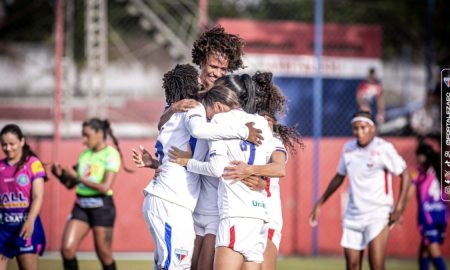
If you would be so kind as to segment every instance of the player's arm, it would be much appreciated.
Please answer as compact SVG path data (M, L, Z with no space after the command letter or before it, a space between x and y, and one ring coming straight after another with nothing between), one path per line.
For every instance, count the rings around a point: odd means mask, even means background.
M408 200L407 201L408 190L411 184L410 176L408 172L406 163L402 157L398 153L392 144L389 143L384 145L382 153L382 160L384 164L385 169L391 173L400 176L400 183L399 196L393 212L390 214L389 221L389 226L393 225L398 222L407 204Z
M159 160L155 158L153 158L151 154L141 145L140 146L140 152L133 148L132 151L132 155L133 161L138 168L142 168L145 167L153 169L157 169L159 166Z
M411 184L411 182L409 174L406 168L400 175L401 180L400 183L400 187L398 200L393 212L390 214L389 221L389 226L393 225L398 222L405 209L408 202L408 192L410 188Z
M186 126L190 134L197 139L214 140L219 140L238 139L247 140L259 146L263 137L260 135L262 130L254 128L253 123L248 123L245 125L237 125L232 121L224 116L226 115L221 116L221 120L218 121L216 117L210 122L208 122L203 107L200 107L190 110L186 116L187 119Z
M320 198L315 204L311 213L310 212L309 221L310 225L313 226L317 225L317 222L321 207L329 198L342 184L345 178L345 175L340 175L338 172L331 180L327 188L324 193Z
M163 125L167 122L174 113L179 112L185 112L197 106L198 102L192 99L184 99L174 103L163 112L158 123L158 130L160 130Z
M178 149L177 151L169 151L170 161L178 164L182 166L186 166L187 170L194 173L216 177L220 177L223 173L224 169L228 162L228 159L226 155L226 147L223 141L209 141L210 149L210 153L209 151L210 158L208 162L200 161L187 157L183 154L187 153Z
M214 177L220 177L223 173L225 167L227 163L227 159L225 156L219 155L215 155L209 158L211 159L207 162L204 162L198 161L194 159L189 159L189 160L186 165L188 170L188 171L193 172L199 174L206 175Z
M281 151L274 151L271 156L271 162L267 164L263 165L249 165L241 161L233 161L230 163L234 166L229 166L225 167L225 170L223 175L224 179L242 180L252 175L260 176L273 177L284 177L285 175L286 153Z
M32 185L32 194L30 210L28 214L27 218L23 225L21 229L20 236L25 240L31 237L33 233L35 221L39 213L42 206L44 194L44 183L45 181L43 177L40 177L33 180Z

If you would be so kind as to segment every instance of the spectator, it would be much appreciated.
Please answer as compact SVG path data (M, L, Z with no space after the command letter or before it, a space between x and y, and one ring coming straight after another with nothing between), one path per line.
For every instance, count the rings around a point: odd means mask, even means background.
M372 115L376 115L376 120L377 124L383 123L385 119L385 104L383 94L383 88L381 82L377 79L375 69L370 67L368 76L366 80L362 81L359 85L357 89L356 98L358 104L359 110L364 111L369 111Z
M440 139L441 126L440 119L440 100L439 96L440 90L440 85L437 85L437 91L432 92L428 92L426 97L424 107L416 111L411 115L410 120L410 125L412 130L414 134L420 137L427 137L436 138Z

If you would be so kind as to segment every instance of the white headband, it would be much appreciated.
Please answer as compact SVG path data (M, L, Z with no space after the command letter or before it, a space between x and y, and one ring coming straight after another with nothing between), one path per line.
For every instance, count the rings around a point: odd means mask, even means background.
M366 117L360 116L356 116L358 117L354 117L351 121L352 124L357 121L360 121L365 122L372 126L376 125L375 124L372 120Z

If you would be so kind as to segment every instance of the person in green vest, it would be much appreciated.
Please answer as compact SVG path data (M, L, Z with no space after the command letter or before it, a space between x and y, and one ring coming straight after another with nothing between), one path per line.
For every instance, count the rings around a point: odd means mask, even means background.
M82 123L82 132L83 142L87 148L80 154L77 165L73 167L63 167L59 164L55 164L54 174L59 178L68 178L75 179L76 185L76 199L71 213L65 225L62 240L61 252L65 270L74 270L78 269L78 263L76 257L76 252L81 242L92 228L96 252L104 270L111 270L116 269L115 263L112 254L112 242L113 230L116 213L113 197L112 185L120 168L122 156L117 140L113 134L109 121L96 118L92 118ZM115 148L106 143L107 136L112 138Z

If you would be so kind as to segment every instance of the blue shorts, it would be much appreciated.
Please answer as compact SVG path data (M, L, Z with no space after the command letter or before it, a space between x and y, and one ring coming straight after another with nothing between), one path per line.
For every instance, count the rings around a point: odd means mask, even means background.
M422 238L422 244L426 246L430 244L435 243L442 244L445 238L447 224L445 223L440 223L438 224L423 224L419 226L419 228Z
M26 240L19 236L23 223L17 224L12 225L0 224L0 254L1 254L9 258L13 258L19 255L30 253L39 254L41 257L43 254L45 249L46 243L44 231L41 221L39 217L37 217L35 222L34 229L32 237Z

